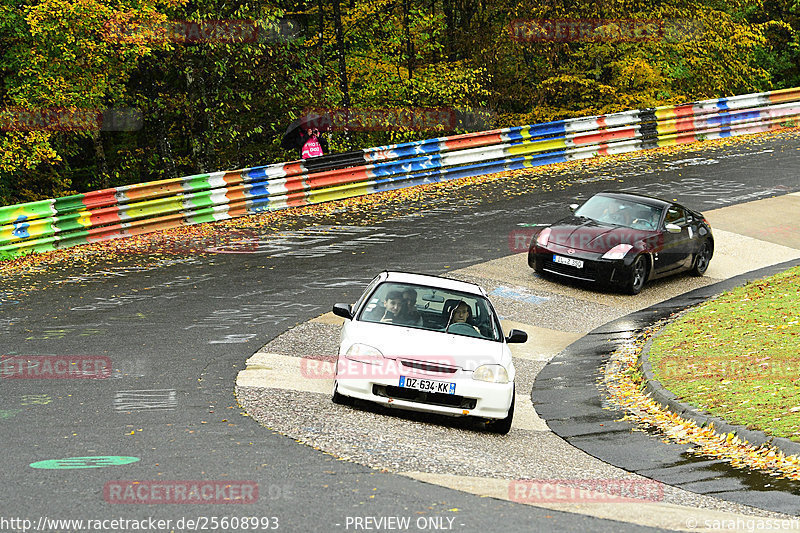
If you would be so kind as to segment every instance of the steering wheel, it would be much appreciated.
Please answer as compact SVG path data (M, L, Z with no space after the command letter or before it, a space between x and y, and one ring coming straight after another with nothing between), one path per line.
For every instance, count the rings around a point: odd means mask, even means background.
M451 333L475 337L482 337L482 335L472 326L466 323L461 322L459 323L454 323L447 327L447 333Z

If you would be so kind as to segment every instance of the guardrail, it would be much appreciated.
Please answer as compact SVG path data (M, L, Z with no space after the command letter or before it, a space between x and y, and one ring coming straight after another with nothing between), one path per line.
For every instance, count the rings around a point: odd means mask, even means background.
M123 237L180 226L222 220L261 212L330 201L421 184L538 166L547 164L766 131L800 125L800 88L796 88L645 109L424 140L265 166L203 174L125 186L52 199L0 207L0 259Z

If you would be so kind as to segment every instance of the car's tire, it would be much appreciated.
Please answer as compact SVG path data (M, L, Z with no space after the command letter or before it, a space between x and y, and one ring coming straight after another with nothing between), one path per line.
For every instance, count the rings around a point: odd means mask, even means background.
M505 435L510 431L512 424L514 414L515 402L515 389L512 393L512 401L506 417L502 419L492 420L487 423L487 428L494 433Z
M648 271L647 258L643 255L638 255L633 261L631 269L631 275L626 288L628 293L634 295L640 293L646 282Z
M353 405L354 398L349 397L345 396L338 392L338 382L334 380L334 386L331 399L333 403L338 405L349 406Z
M702 243L695 257L693 266L691 270L691 274L698 277L703 276L709 265L713 252L713 248L707 240Z

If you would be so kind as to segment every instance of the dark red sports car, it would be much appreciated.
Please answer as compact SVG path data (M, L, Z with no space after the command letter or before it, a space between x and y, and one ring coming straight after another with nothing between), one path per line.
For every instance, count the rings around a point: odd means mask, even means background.
M677 203L638 194L622 192L602 192L593 196L580 206L572 204L573 215L542 229L534 236L529 249L528 264L539 273L593 282L620 286L633 295L639 293L647 281L685 271L701 277L705 272L714 252L714 242L710 226L701 213L688 209Z

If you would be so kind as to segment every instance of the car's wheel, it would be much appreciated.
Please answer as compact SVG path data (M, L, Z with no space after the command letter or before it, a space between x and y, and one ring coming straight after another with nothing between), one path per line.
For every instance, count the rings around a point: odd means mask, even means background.
M511 429L514 412L515 402L515 391L512 394L512 401L506 417L502 419L494 420L487 422L487 428L492 432L504 435L508 433Z
M345 396L338 392L338 382L334 380L334 386L332 394L332 403L339 405L349 406L353 404L353 398Z
M639 255L634 260L631 270L630 280L628 281L627 290L630 294L638 294L644 286L647 276L648 268L646 258L644 255Z
M704 241L695 257L694 265L691 271L692 275L697 276L703 276L709 265L713 253L713 249L709 243L709 241Z

